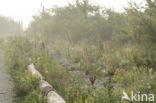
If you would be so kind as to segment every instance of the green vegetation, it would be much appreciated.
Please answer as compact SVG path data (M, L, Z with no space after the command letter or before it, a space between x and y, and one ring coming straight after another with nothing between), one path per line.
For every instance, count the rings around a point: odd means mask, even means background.
M43 9L38 16L34 16L34 20L26 31L24 36L9 39L9 43L4 43L4 49L5 51L7 64L11 75L12 75L15 87L14 89L16 96L20 98L20 102L29 103L44 103L42 92L37 87L37 79L34 79L27 71L27 57L31 57L36 67L45 78L68 103L130 103L132 102L121 101L121 96L124 89L129 96L131 91L137 92L139 91L148 94L156 94L156 42L156 11L155 0L146 0L146 6L139 6L131 2L129 7L125 8L125 12L121 13L116 12L110 9L102 9L101 7L91 4L86 0L81 1L76 0L75 4L70 4L65 7L58 7L48 10ZM148 103L148 101L144 102Z
M38 83L39 82L38 78L34 77L27 69L28 64L27 55L31 52L27 52L30 48L31 45L30 44L28 40L22 37L18 37L14 38L11 38L10 37L9 42L1 44L1 47L4 51L6 63L6 67L8 68L8 72L9 72L12 78L11 78L13 82L13 94L12 94L14 98L14 102L19 103L46 103L45 100L45 96L44 98L43 94L39 88ZM24 54L26 55L23 55Z

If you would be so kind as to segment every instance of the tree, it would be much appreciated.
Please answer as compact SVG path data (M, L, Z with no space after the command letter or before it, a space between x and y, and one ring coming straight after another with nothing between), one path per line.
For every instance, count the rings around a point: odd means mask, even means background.
M23 31L21 24L9 18L2 16L0 16L0 35L4 35L2 36L7 35L14 35L21 34Z

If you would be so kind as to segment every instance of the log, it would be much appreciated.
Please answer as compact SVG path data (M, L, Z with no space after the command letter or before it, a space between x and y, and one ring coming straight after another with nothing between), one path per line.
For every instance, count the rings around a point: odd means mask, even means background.
M39 85L41 90L46 94L47 98L47 103L67 103L65 101L55 90L47 81L43 80L43 76L36 70L34 65L32 62L29 66L28 64L28 69L32 74L33 75L34 75L40 78Z
M66 103L64 100L55 90L47 81L43 80L40 81L40 85L41 91L42 89L44 93L45 92L47 96L47 103Z
M29 65L28 66L28 70L34 75L42 79L43 79L42 75L36 70L33 63Z
M40 80L39 85L40 85L40 89L47 95L50 91L55 91L55 90L48 82L44 80Z
M47 103L66 103L63 98L54 91L50 91L47 96Z

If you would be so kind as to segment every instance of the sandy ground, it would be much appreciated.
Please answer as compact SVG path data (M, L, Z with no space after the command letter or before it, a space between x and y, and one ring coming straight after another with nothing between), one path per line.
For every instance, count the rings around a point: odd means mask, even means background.
M12 103L11 89L11 85L12 85L10 80L9 79L9 75L6 71L4 64L4 61L1 50L0 52L0 103Z

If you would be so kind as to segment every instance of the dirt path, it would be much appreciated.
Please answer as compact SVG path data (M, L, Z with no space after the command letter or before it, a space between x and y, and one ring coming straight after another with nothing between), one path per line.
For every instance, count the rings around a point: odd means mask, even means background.
M5 69L4 62L1 50L0 53L0 103L12 103L11 90L11 81L9 80L9 76Z

